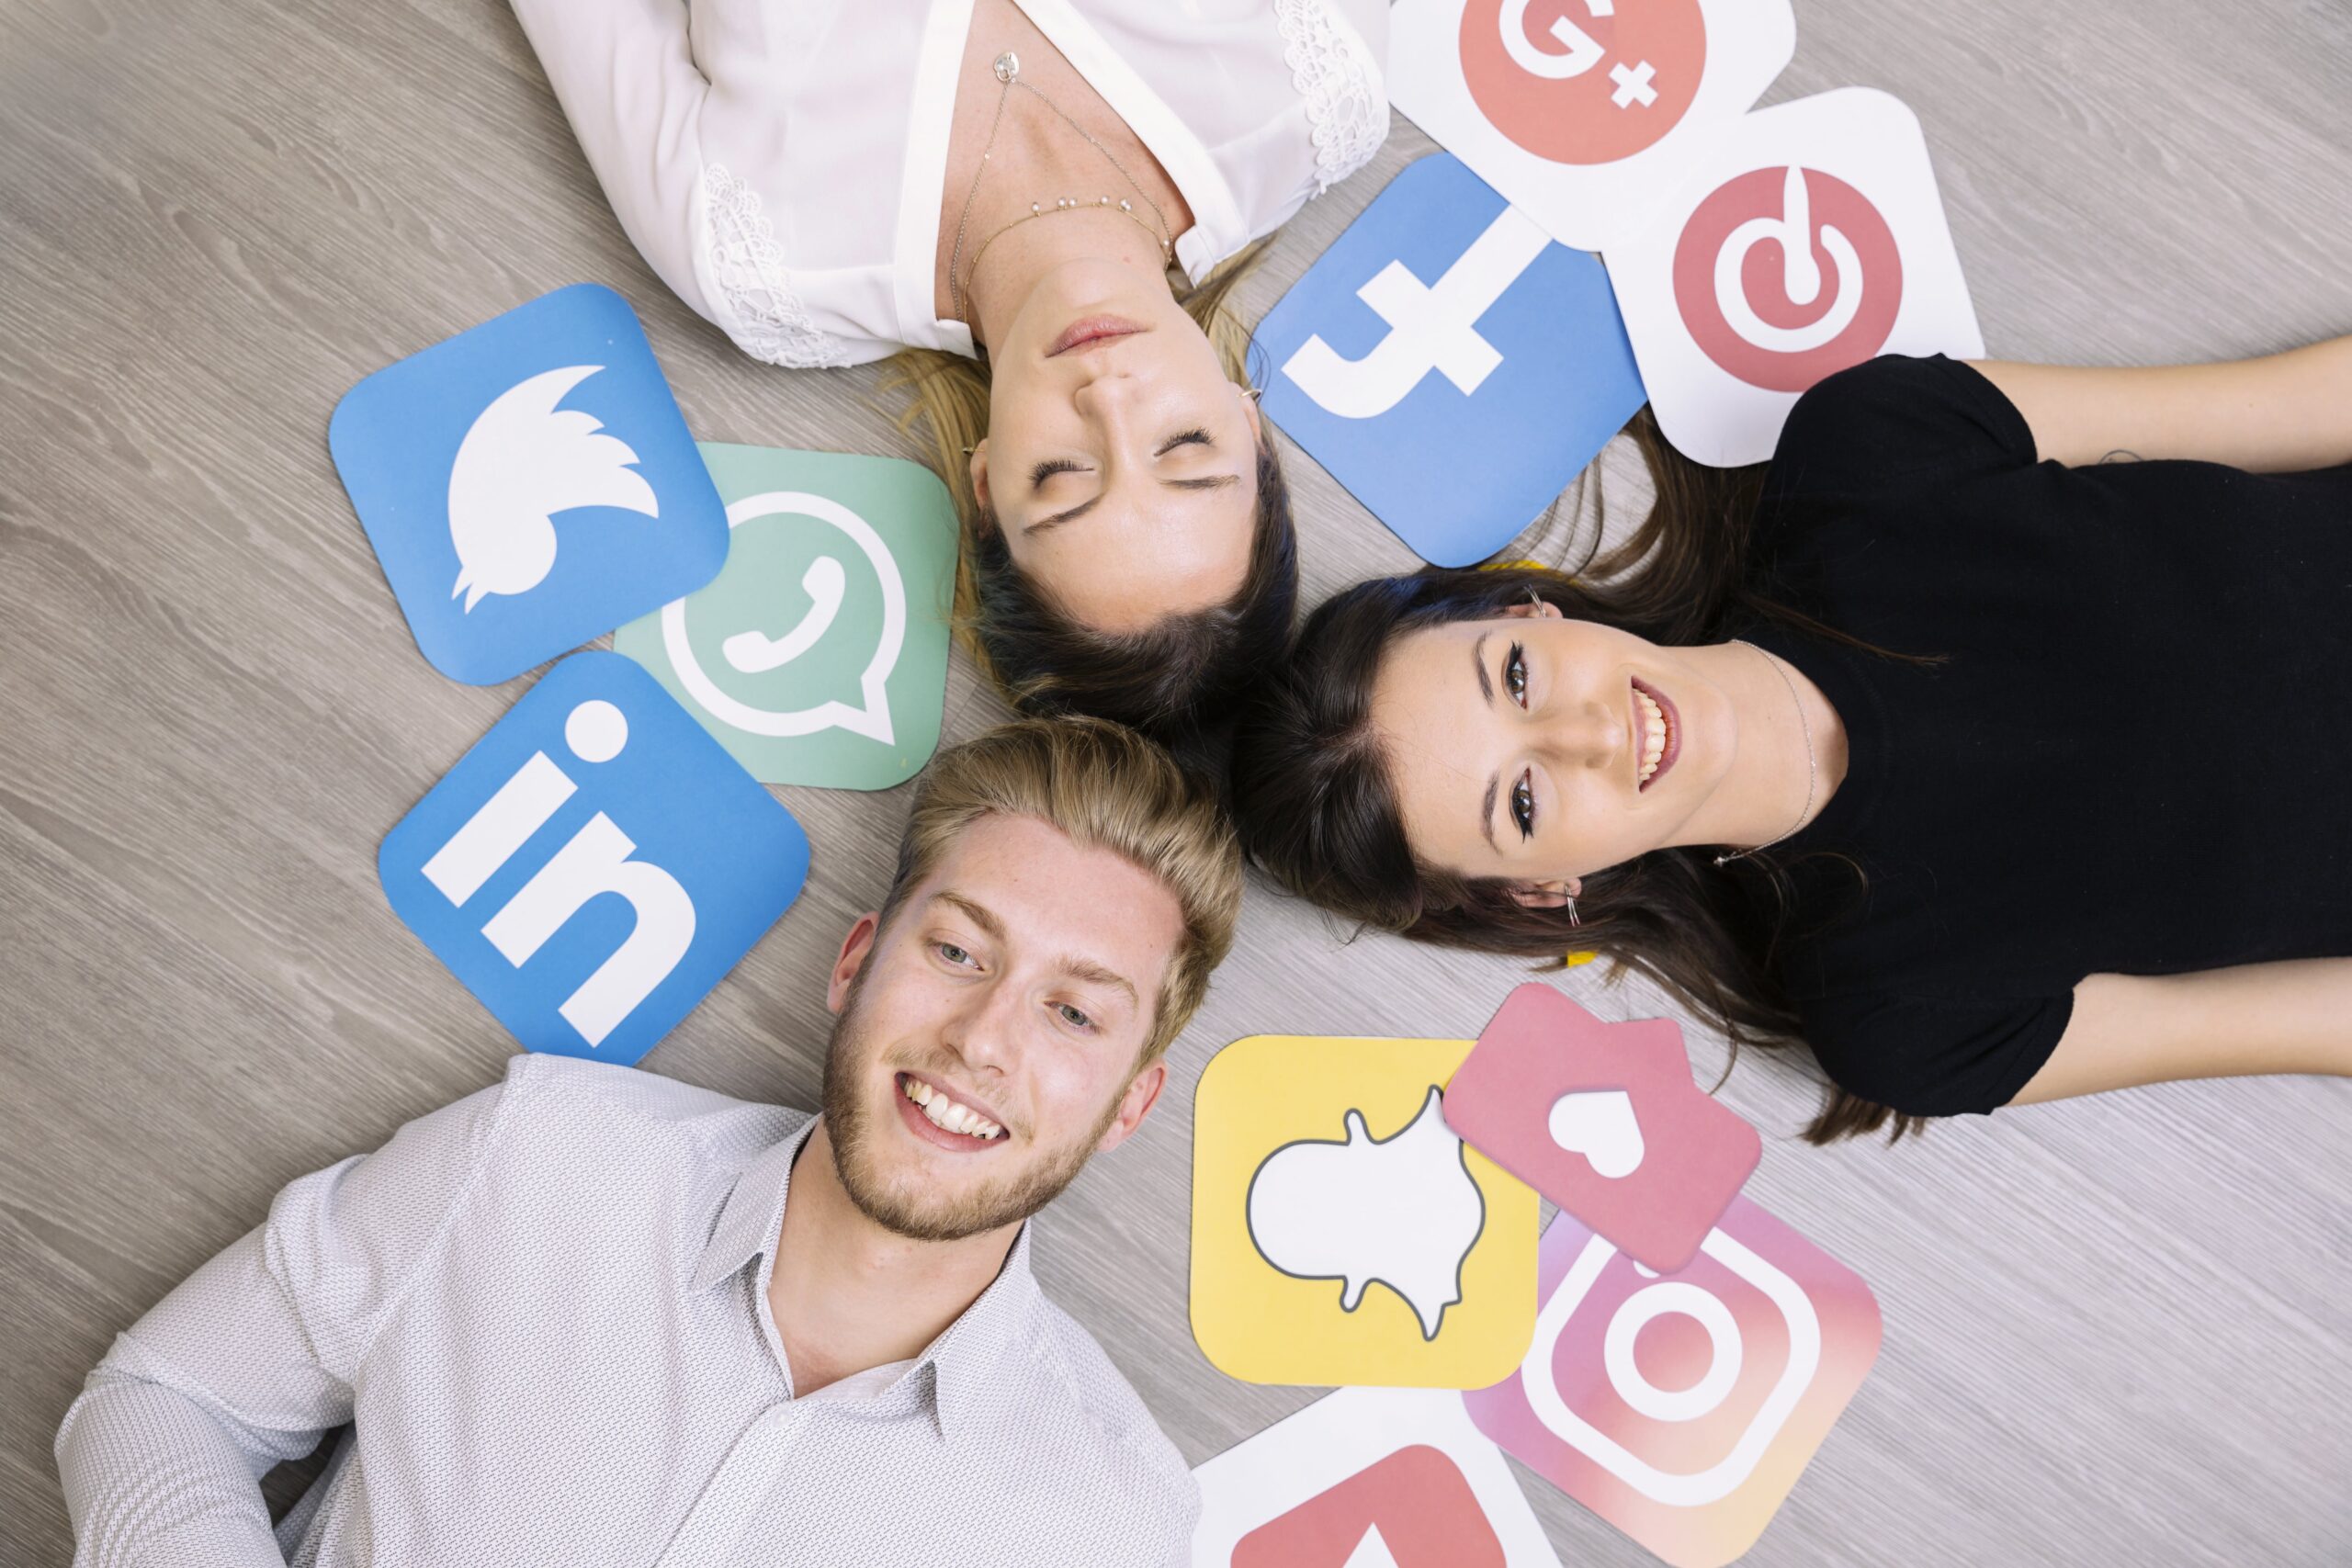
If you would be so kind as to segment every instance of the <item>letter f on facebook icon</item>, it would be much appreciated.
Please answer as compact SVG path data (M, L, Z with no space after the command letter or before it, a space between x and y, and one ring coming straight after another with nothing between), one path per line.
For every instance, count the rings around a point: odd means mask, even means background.
M391 908L527 1048L629 1064L639 1059L727 973L794 900L806 877L809 850L797 821L638 665L615 654L592 651L558 664L384 839L379 868Z
M1274 367L1262 403L1266 413L1424 558L1442 566L1470 565L1497 552L1541 513L1645 400L1611 289L1597 256L1561 246L1448 153L1420 159L1398 175L1266 318L1254 336L1257 352Z
M1516 209L1505 208L1432 286L1426 286L1399 261L1392 260L1356 292L1392 329L1360 359L1345 359L1320 335L1311 336L1283 366L1281 371L1325 410L1346 418L1369 419L1389 412L1430 370L1441 372L1461 393L1474 394L1503 357L1477 331L1476 323L1552 242Z

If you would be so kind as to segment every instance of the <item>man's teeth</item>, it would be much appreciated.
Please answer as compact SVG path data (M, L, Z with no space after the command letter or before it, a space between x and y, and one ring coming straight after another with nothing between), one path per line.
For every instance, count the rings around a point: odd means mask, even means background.
M1645 727L1645 752L1639 773L1639 781L1645 784L1656 772L1665 747L1667 736L1667 723L1660 706L1645 693L1635 688L1634 694Z
M924 1081L910 1076L905 1078L903 1093L922 1109L927 1119L944 1129L986 1140L997 1137L1003 1131L1000 1126L943 1093L934 1090Z

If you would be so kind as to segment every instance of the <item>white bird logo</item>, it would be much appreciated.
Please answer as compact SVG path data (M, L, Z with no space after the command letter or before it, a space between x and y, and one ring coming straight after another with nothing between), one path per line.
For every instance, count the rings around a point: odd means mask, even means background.
M574 366L535 375L503 392L476 418L459 446L451 472L447 504L451 538L462 566L450 595L466 594L464 610L469 613L485 594L522 594L545 581L557 555L556 514L584 506L616 507L658 518L658 502L649 482L631 467L640 461L628 444L602 432L602 422L588 412L556 407L581 382L602 370L602 366Z

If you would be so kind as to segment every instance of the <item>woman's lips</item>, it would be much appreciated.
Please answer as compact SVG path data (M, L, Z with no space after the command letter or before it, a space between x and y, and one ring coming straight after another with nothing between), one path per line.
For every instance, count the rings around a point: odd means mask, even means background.
M1051 358L1069 352L1082 350L1114 339L1144 332L1147 328L1125 318L1110 315L1094 315L1081 318L1069 325L1048 348L1046 357Z
M1669 772L1679 756L1681 736L1679 710L1662 692L1637 678L1631 678L1631 686L1658 706L1665 725L1665 738L1658 764L1647 779L1638 779L1640 759L1645 749L1645 726L1635 724L1637 791L1644 791L1655 784ZM1629 706L1637 716L1640 704L1629 703Z

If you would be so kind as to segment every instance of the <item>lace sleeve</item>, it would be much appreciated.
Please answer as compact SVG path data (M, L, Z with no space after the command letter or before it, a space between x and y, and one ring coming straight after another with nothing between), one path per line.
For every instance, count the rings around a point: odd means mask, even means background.
M1335 9L1330 0L1274 0L1277 21L1295 87L1305 101L1314 149L1317 195L1366 164L1385 141L1388 125L1388 109L1381 63L1361 35Z
M760 195L721 164L710 164L704 168L702 188L707 265L715 293L712 304L725 315L723 323L740 348L755 359L788 367L842 367L853 362L844 346L831 334L816 326L793 288Z

